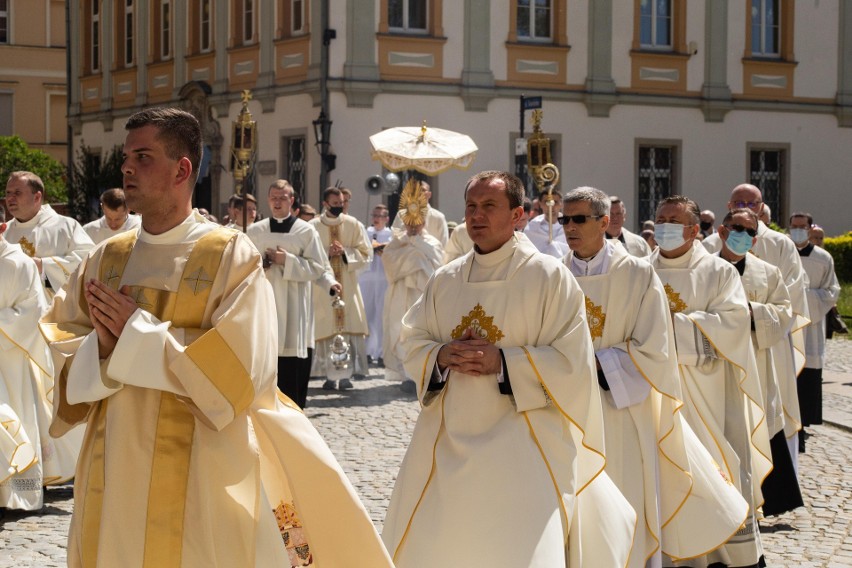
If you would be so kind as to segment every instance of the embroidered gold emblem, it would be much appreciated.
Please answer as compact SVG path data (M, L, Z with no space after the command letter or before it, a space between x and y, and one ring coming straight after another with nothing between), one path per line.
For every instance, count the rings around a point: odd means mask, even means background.
M585 303L587 319L587 323L590 331L591 338L593 339L602 337L606 318L606 314L603 311L602 306L597 305L587 296L585 296Z
M115 266L110 266L109 269L104 276L106 285L116 290L116 286L113 286L113 281L119 279L121 275L117 272Z
M192 290L194 295L197 295L208 287L212 285L213 281L206 272L203 267L200 267L184 279Z
M665 284L664 287L669 303L670 311L673 313L679 313L685 311L689 306L681 299L680 294L673 289L669 284Z
M153 307L154 307L152 303L148 301L144 288L138 288L131 296L138 307L147 311L152 312Z
M461 323L455 328L451 334L452 339L456 339L461 338L467 328L471 328L480 337L494 344L505 336L503 333L493 322L493 317L487 315L481 305L478 302L475 307L470 311L468 315L463 317Z
M34 244L29 241L26 237L21 237L18 244L20 245L24 253L31 257L36 257L36 249Z
M290 564L294 567L310 566L313 561L309 546L302 528L303 526L293 503L284 503L282 500L279 505L274 510L274 514L276 518L280 532L289 556Z

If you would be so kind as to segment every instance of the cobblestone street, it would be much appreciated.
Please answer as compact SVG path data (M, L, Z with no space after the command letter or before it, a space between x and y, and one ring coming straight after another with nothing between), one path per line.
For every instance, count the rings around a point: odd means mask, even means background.
M762 535L768 566L815 567L852 567L852 470L849 466L852 453L852 340L829 340L826 370L825 407L826 424L809 428L806 454L800 455L801 486L806 506L792 513L762 521ZM328 443L359 492L377 527L381 527L395 477L409 441L418 410L415 396L403 394L396 384L384 380L380 370L374 368L367 380L355 382L355 390L340 392L319 390L320 381L312 381L307 414ZM51 568L65 566L65 540L73 504L70 486L48 489L45 508L40 514L8 512L0 527L0 568L25 567Z

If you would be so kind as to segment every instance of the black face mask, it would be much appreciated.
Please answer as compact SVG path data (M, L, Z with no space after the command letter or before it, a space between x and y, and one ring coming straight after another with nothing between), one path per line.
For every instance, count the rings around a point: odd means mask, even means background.
M331 207L331 205L328 209L329 214L335 217L337 217L341 214L343 213L343 207L341 206Z
M700 221L700 227L702 231L706 231L712 228L713 224L712 222L706 222L702 221L701 223Z

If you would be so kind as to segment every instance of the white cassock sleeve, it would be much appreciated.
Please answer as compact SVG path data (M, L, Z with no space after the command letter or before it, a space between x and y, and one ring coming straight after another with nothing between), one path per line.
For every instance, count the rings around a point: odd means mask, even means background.
M49 281L53 290L59 290L66 283L73 272L79 265L88 252L94 245L93 241L79 223L73 223L69 234L61 236L62 240L68 239L64 244L67 248L63 254L42 257L42 271Z
M621 409L643 402L651 391L651 385L639 372L631 357L627 352L614 348L606 348L596 352L596 356L601 365L616 408Z

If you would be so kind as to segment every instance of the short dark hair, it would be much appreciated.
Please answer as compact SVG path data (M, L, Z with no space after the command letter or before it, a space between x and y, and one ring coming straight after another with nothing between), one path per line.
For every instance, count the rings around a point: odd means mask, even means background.
M327 202L329 197L333 195L340 196L342 199L342 192L340 188L334 187L327 187L323 192L323 202Z
M531 211L532 207L532 203L530 199L526 197L525 197L523 201L523 202L522 206L525 213L529 213Z
M125 129L129 131L149 125L157 127L157 134L156 139L164 143L166 155L173 160L179 160L185 156L190 161L192 168L189 185L193 187L198 178L202 152L202 136L199 121L191 114L178 108L154 107L137 112L130 116L125 125Z
M244 196L237 194L233 194L229 199L229 207L242 209L245 200L257 204L257 201L254 195L248 193Z
M791 222L794 217L802 217L806 218L809 226L813 226L813 218L811 214L806 212L798 211L791 214L789 221Z
M759 227L759 219L757 215L751 210L747 208L734 208L736 209L729 210L723 219L722 224L724 225L733 219L734 215L744 214L748 216L754 223L755 227Z
M112 210L117 210L126 207L126 201L123 189L119 188L112 188L103 192L100 197L100 201L103 206Z
M473 185L482 181L489 182L493 180L499 180L503 182L506 187L506 191L510 206L513 209L522 206L525 195L523 183L517 176L505 171L492 170L488 170L476 174L469 178L465 186L464 192L465 198L469 188Z
M700 209L695 201L683 195L672 195L661 200L658 204L655 210L655 216L664 205L671 204L685 205L686 210L690 215L693 226L700 223Z
M24 180L31 190L33 194L40 192L44 195L45 189L44 184L41 178L35 173L28 171L12 171L7 180L7 184L13 179L20 179Z
M291 194L295 197L295 190L292 185L288 180L283 179L279 179L269 185L268 191L271 191L273 189L289 190Z

